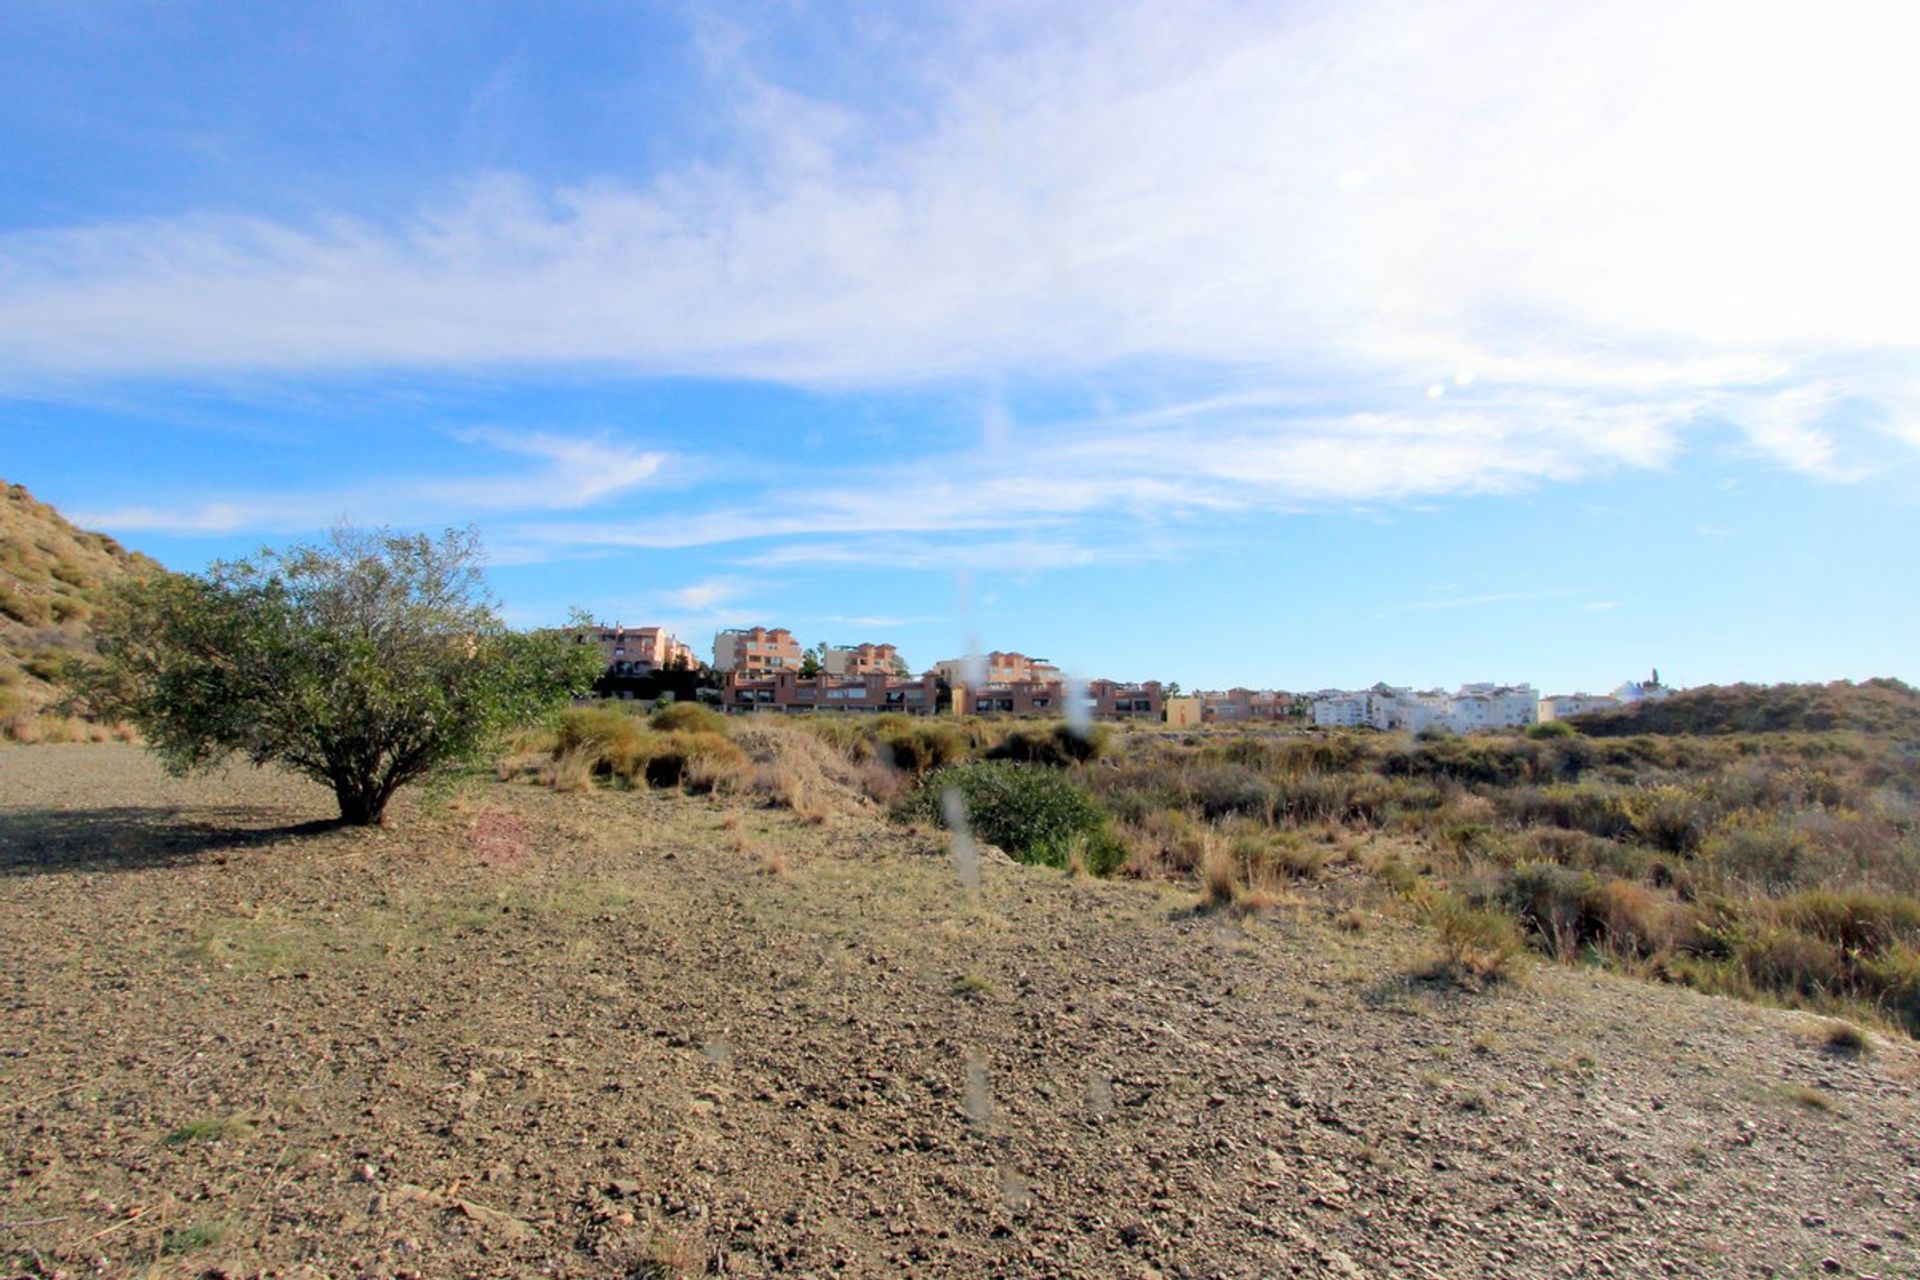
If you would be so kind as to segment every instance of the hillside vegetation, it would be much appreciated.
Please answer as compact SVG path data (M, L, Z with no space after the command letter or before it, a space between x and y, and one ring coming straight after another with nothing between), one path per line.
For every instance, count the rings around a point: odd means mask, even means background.
M158 570L158 562L123 547L108 535L79 529L21 485L0 483L0 652L0 735L27 739L64 726L55 721L43 726L40 711L58 698L55 682L68 655L92 652L92 617L107 587L124 576Z
M557 733L525 743L548 762L520 767L562 788L661 786L759 796L778 806L819 810L829 789L790 777L800 758L817 781L840 775L856 804L889 806L901 822L953 825L956 802L970 831L1021 861L1194 886L1204 908L1258 913L1329 877L1367 874L1434 931L1452 976L1475 984L1502 979L1524 951L1718 993L1835 1013L1920 1035L1920 747L1905 736L1851 732L1585 737L1560 724L1522 733L1437 738L1223 729L1185 735L1141 727L1079 739L1060 726L898 718L727 722L705 715L696 734L607 707L569 711Z
M1576 718L1581 731L1591 736L1626 736L1643 733L1712 735L1746 733L1853 731L1920 738L1920 692L1898 679L1880 678L1857 683L1803 684L1705 686L1684 691L1660 701L1644 701L1619 709L1593 713Z

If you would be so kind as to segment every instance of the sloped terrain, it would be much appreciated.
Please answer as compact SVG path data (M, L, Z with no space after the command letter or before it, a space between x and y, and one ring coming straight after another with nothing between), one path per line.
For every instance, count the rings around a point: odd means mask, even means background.
M1194 913L1189 893L992 864L970 891L935 837L849 813L805 820L788 811L649 791L572 794L481 780L402 803L389 830L327 828L327 797L285 776L248 770L189 783L166 779L133 747L0 748L0 1263L23 1274L364 1276L938 1275L1234 1276L1905 1275L1920 1269L1912 1225L1920 1208L1920 1067L1911 1044L1880 1040L1864 1055L1829 1047L1818 1020L1544 964L1484 993L1421 979L1428 939L1378 911L1367 880L1334 876L1301 901L1247 916Z
M67 654L91 651L90 622L104 590L126 574L147 572L160 567L148 557L127 550L109 536L77 529L48 504L37 501L23 485L0 482L0 718L46 705L54 696L53 682Z
M1714 734L1845 731L1895 735L1920 742L1920 692L1897 678L1879 678L1860 682L1838 681L1827 684L1803 684L1706 686L1685 690L1658 701L1642 701L1619 709L1592 713L1572 719L1582 732L1591 736L1627 736L1637 734Z

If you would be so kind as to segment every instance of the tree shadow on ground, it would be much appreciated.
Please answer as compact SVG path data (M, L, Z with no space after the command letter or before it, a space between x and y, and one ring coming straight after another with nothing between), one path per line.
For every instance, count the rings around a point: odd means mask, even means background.
M286 823L284 811L238 806L153 807L121 806L86 809L30 809L0 813L0 877L139 869L180 864L228 851L309 837L338 829L338 819Z

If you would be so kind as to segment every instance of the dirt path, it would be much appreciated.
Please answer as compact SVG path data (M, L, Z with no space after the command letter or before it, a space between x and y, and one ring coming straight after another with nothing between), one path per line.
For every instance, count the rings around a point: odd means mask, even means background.
M29 1274L449 1275L1746 1276L1920 1274L1920 1055L1888 1042L1863 1058L1831 1055L1812 1020L1573 971L1536 967L1507 989L1475 995L1415 980L1424 940L1383 916L1356 934L1329 923L1359 886L1252 921L1192 914L1178 894L1000 866L969 896L933 839L860 819L806 825L789 814L645 793L570 795L477 781L447 796L405 799L388 831L329 830L323 795L271 773L170 781L130 747L0 748L0 1266Z

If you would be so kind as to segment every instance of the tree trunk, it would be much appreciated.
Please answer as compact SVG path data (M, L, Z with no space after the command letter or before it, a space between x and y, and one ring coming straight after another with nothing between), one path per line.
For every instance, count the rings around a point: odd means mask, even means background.
M335 785L336 797L340 811L340 821L346 825L369 826L382 824L388 796L373 786L364 786L342 782Z

